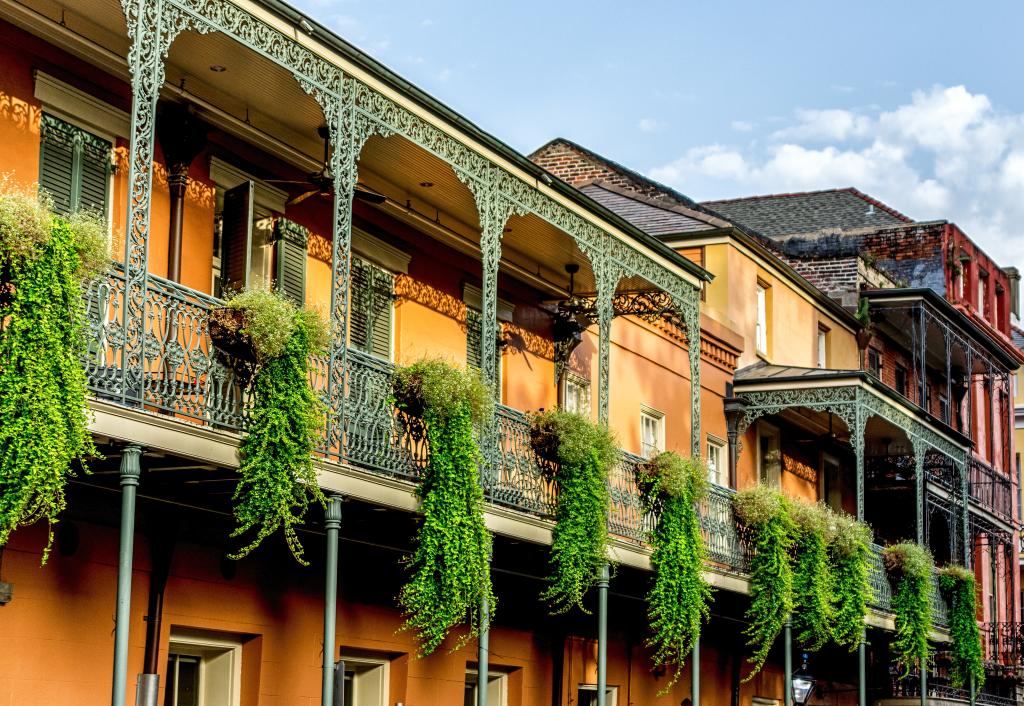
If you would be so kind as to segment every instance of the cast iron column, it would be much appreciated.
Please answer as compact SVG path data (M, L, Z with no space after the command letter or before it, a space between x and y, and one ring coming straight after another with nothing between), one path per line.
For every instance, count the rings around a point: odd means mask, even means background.
M784 627L784 706L793 706L792 659L792 635L791 618L787 617Z
M489 646L489 605L485 595L480 602L481 619L482 627L478 640L478 668L477 697L476 702L477 706L487 706L488 702Z
M122 491L115 625L115 636L112 699L112 706L124 706L126 695L127 659L131 597L131 591L136 494L141 470L140 465L141 447L132 445L123 448L120 470L120 484Z
M691 702L692 706L700 706L700 635L695 641L692 649L691 666Z
M325 511L326 551L326 567L325 584L323 658L322 691L322 706L333 706L334 671L334 655L336 640L336 624L339 532L342 515L341 506L342 497L338 494L332 494L329 498Z
M867 706L866 664L866 627L862 632L861 640L858 646L858 706Z
M597 680L598 706L606 706L606 692L607 676L606 672L607 660L607 607L609 580L609 567L606 562L602 567L597 584L598 592L598 651Z

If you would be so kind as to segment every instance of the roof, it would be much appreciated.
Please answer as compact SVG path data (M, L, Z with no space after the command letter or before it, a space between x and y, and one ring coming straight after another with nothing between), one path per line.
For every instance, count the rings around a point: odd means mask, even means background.
M839 377L855 377L860 375L861 371L840 369L812 368L766 364L763 360L737 370L734 377L735 383L750 383L764 381L784 380L789 381L819 379L833 379Z
M310 35L384 84L393 88L441 118L569 200L576 203L610 223L641 244L673 264L701 280L711 281L714 277L703 268L594 201L578 190L558 179L504 142L487 132L432 96L400 76L323 25L282 0L255 0L257 4L298 27L304 23Z
M778 194L705 202L700 204L765 236L770 237L817 231L823 228L848 229L859 229L897 225L914 222L909 217L853 188L809 192Z
M597 202L608 208L642 230L654 236L663 236L711 230L731 226L728 222L688 208L670 205L667 201L645 197L630 191L597 181L578 187L582 192Z

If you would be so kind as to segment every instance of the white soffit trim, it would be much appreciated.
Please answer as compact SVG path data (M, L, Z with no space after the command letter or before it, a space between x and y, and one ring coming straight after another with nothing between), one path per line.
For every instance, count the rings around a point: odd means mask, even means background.
M482 311L482 290L475 286L465 283L463 291L463 298L466 305L470 308L478 311ZM512 322L515 306L508 301L498 298L497 303L497 318L499 321Z
M130 133L130 115L40 70L36 70L34 74L35 80L34 97L41 102L45 111L97 133L103 137L111 139L117 137L127 138Z
M355 254L393 273L408 274L408 266L411 260L411 256L403 251L360 229L353 227L352 232L352 249Z
M253 181L255 189L255 203L262 207L281 214L285 213L288 197L288 193L253 177L242 170L212 155L210 161L210 177L217 186L226 189L234 188L245 181Z

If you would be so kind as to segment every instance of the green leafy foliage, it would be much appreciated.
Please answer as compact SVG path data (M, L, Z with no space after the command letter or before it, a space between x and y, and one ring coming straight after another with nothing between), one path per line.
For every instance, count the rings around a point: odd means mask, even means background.
M475 369L457 369L449 362L439 358L430 358L421 360L395 371L392 381L393 401L399 409L416 417L430 409L439 420L447 415L461 414L463 405L468 407L472 423L479 425L491 417L494 405L492 392Z
M234 495L234 513L237 525L231 536L238 537L256 528L256 537L232 557L238 559L250 553L266 538L278 530L283 530L287 545L298 562L306 566L296 529L303 521L311 499L326 503L318 485L312 457L324 419L323 405L310 387L308 360L310 355L321 351L321 337L314 317L298 310L284 299L273 294L273 300L290 306L290 317L282 317L282 326L289 334L278 355L270 355L275 349L264 349L265 354L253 380L251 389L252 405L249 415L248 432L240 448L240 480ZM228 303L233 306L238 300L268 302L270 298L242 294ZM260 321L262 314L253 313L250 321Z
M558 466L555 476L558 487L558 498L550 559L551 572L542 599L549 603L553 613L563 613L575 606L586 612L582 604L585 593L595 583L601 569L607 562L607 516L610 499L607 481L609 472L619 457L615 439L606 428L581 415L561 410L550 410L537 415L532 420L531 436L535 438L534 431L542 430L544 435L552 435L557 441Z
M940 588L951 603L949 619L949 629L952 640L952 661L950 673L951 682L954 687L961 688L969 687L973 676L975 690L980 689L985 679L981 638L976 617L976 588L974 575L962 566L951 565L943 567L938 571Z
M656 526L648 537L653 548L651 563L655 573L654 584L648 595L648 613L652 634L647 643L654 649L653 658L655 665L673 669L672 676L658 694L666 694L680 677L683 663L699 636L703 625L710 615L711 588L702 575L707 554L695 505L708 493L707 469L699 459L685 458L674 452L662 452L637 469L637 481L645 511L658 513Z
M406 617L404 628L416 632L422 656L429 655L443 642L451 629L460 624L468 625L468 632L461 637L456 649L487 626L479 608L484 598L492 616L495 605L489 570L491 538L483 519L484 497L479 475L480 455L474 430L474 411L482 408L479 377L440 361L428 359L396 371L392 383L397 398L407 399L411 384L426 397L422 412L429 449L429 458L418 490L423 518L415 539L416 548L410 560L411 576L400 592L399 601Z
M750 562L750 580L751 603L746 612L748 645L754 650L749 660L753 668L743 681L748 681L759 672L793 607L793 572L790 564L793 524L786 510L786 502L778 491L763 485L757 485L737 493L733 500L736 517L749 533L749 545L752 551Z
M315 311L297 309L291 300L280 291L252 287L233 296L225 303L226 308L244 310L246 323L243 332L251 340L257 361L261 365L268 361L279 358L284 354L295 333L297 325L301 321L305 329L304 334L309 350L318 351L325 349L328 342L327 329L322 317Z
M928 641L932 626L931 601L931 575L933 568L933 559L926 549L915 543L905 542L887 546L883 552L883 560L887 570L897 584L892 600L892 605L895 616L895 633L891 647L901 678L908 676L912 668L918 665L925 669L930 661L931 652Z
M832 639L837 645L846 647L852 652L858 648L864 637L864 621L872 591L870 583L868 562L870 554L871 530L867 525L845 514L832 513L830 517L830 534L828 550L832 565L833 620L832 625Z
M819 651L832 636L834 614L833 599L833 574L829 559L827 546L830 527L830 513L827 507L821 503L811 503L792 499L788 504L788 511L793 523L792 551L793 561L793 602L792 625L797 644L806 650Z
M82 213L70 221L50 213L47 202L4 181L0 186L0 547L6 543L14 529L45 519L50 525L49 538L41 561L46 562L53 538L53 527L66 504L65 489L68 477L74 475L73 462L96 454L88 428L86 379L81 357L85 356L83 280L96 276L107 264L104 232L91 216Z

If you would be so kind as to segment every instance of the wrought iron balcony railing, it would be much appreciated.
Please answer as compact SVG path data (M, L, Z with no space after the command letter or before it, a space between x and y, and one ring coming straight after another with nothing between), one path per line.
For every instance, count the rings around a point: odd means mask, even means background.
M985 661L992 668L999 668L1016 669L1024 667L1024 625L1019 623L1003 622L981 623L981 630Z
M968 486L970 499L993 512L1008 521L1013 521L1013 481L1009 476L997 470L983 461L972 456L969 462L968 477Z
M124 354L123 315L124 277L116 267L108 278L92 283L86 293L89 350L85 365L90 387L96 399L128 403L205 426L230 431L245 431L247 397L230 369L218 359L207 334L207 314L220 301L158 277L150 276L147 293L144 362L141 390L127 389L121 366ZM428 455L421 422L395 412L388 399L393 364L358 351L348 350L341 449L323 447L322 453L364 471L415 482ZM556 485L545 478L531 449L528 418L524 413L499 404L494 429L484 447L483 485L488 502L546 519L553 519L557 497ZM749 549L733 516L732 490L715 485L698 509L710 561L721 571L743 574L748 569ZM608 478L611 493L610 534L622 541L642 545L653 525L652 517L644 513L634 484L634 469L644 459L626 452ZM881 560L879 547L873 547L871 568L872 606L887 612L891 607L891 591ZM327 361L316 357L310 366L313 388L326 396ZM946 609L935 582L933 606L936 625L946 625Z

